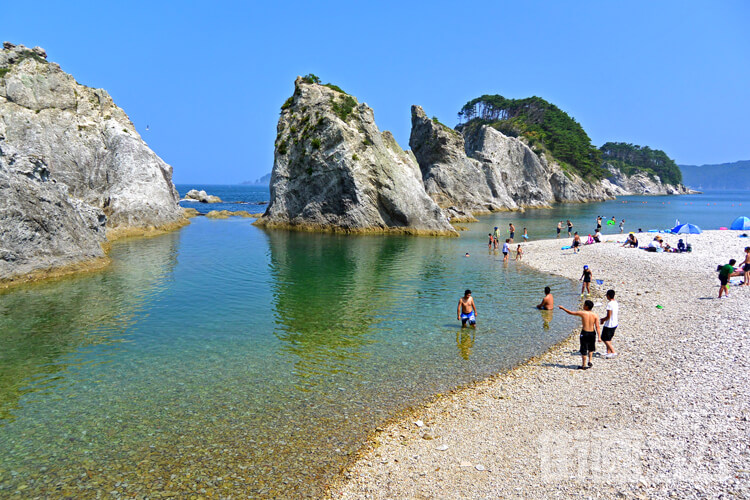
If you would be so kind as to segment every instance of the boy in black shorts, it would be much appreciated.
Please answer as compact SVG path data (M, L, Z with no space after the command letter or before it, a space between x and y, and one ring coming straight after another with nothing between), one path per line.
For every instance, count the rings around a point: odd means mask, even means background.
M591 300L586 300L582 310L576 311L571 311L560 305L559 308L569 314L580 317L582 322L582 329L580 335L580 351L582 358L582 365L578 368L584 370L592 367L592 356L596 349L596 343L597 339L601 342L601 336L598 318L596 314L592 311L594 305Z

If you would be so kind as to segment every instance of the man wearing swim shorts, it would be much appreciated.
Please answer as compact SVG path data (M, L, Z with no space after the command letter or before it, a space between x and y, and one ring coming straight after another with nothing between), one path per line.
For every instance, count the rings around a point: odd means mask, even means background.
M572 234L573 223L569 220L567 220L568 237L570 237Z
M582 310L576 311L571 311L560 305L560 309L571 315L580 317L582 322L582 329L580 335L580 351L582 358L582 364L578 369L585 370L593 367L592 360L592 356L596 349L596 345L597 337L601 342L601 337L599 323L597 315L591 311L594 305L591 300L586 300Z
M750 247L745 247L744 252L745 250L745 258L743 262L742 269L744 273L744 284L741 286L750 286Z
M557 236L555 237L559 238L561 232L562 226L562 221L559 221L557 225Z
M511 222L509 225L509 238L511 243L512 243L514 238L515 232L515 228L513 224Z
M600 319L600 322L603 326L601 334L601 340L606 344L606 351L605 358L611 358L617 355L612 345L612 340L618 325L619 305L614 299L615 295L615 291L610 289L606 293L607 302L606 316Z
M476 316L478 313L470 290L466 289L464 296L459 299L457 311L457 319L460 319L462 323L462 327L465 327L467 322L468 322L470 326L475 327L476 323Z

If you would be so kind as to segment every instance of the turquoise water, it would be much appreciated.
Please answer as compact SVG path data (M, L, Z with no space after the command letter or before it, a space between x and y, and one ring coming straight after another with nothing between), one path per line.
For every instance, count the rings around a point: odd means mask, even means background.
M611 202L484 217L460 238L416 238L392 236L344 236L259 230L246 219L213 220L199 217L182 230L155 238L115 242L111 252L113 264L105 271L17 288L0 295L0 497L61 496L132 495L150 491L245 496L315 496L377 425L402 409L440 393L510 367L565 337L576 324L568 315L547 317L533 308L546 284L553 287L558 303L576 305L575 283L545 276L515 262L503 264L499 255L486 249L486 228L513 220L519 230L526 224L533 238L554 235L553 219L572 217L576 221L623 214L637 222L640 209L643 225L669 223L676 212L659 208L660 198L648 198L650 210L634 203ZM477 331L461 329L455 318L456 301L466 287L472 288L480 311ZM233 187L231 193L207 185L205 190L233 202L263 197L263 190ZM715 227L722 225L742 196L716 200ZM705 201L711 198L664 197L663 201Z

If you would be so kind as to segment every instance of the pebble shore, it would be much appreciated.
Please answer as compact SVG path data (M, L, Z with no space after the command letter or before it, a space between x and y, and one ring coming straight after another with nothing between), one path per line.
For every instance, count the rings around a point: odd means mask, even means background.
M740 238L738 231L708 231L687 237L694 250L688 254L655 253L620 247L621 235L606 236L605 242L584 247L578 255L562 248L570 239L536 241L525 245L524 263L541 271L578 280L584 263L603 284L592 286L595 313L604 316L606 289L616 289L621 319L613 342L619 355L611 360L595 354L592 370L579 370L578 332L545 353L512 370L443 397L415 410L412 415L380 428L360 456L329 489L330 498L750 498L750 287L731 286L729 298L718 299L717 265L734 258L740 260L750 239ZM558 305L577 310L579 304L556 304L555 318L563 314ZM676 247L677 236L667 235L664 241ZM640 234L641 245L650 241L649 234ZM604 344L597 343L597 352L604 354Z

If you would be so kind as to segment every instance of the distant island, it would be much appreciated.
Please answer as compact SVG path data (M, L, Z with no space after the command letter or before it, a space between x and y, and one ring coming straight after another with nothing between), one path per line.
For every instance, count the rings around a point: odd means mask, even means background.
M271 177L271 173L269 173L265 175L254 181L244 181L239 184L243 185L264 185L268 186L270 183Z
M691 165L680 165L684 184L694 189L703 190L735 190L750 189L750 160L745 160L728 163L719 164Z

